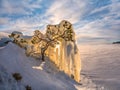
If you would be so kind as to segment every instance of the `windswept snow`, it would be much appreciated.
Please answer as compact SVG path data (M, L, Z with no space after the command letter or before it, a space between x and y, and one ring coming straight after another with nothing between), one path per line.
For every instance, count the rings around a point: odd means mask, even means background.
M81 81L82 85L75 83L75 81L71 79L62 72L58 72L60 71L55 67L53 63L49 62L49 60L47 60L43 63L41 65L41 62L32 58L28 57L24 54L24 50L16 45L12 43L9 43L9 44L1 48L0 49L0 66L2 66L8 71L6 72L10 74L15 73L20 73L22 77L22 79L20 83L24 86L29 85L32 87L32 90L97 90L97 85L96 87L96 85L92 83L92 81L84 76L80 77L83 79ZM4 83L3 87L5 85ZM98 90L102 90L100 89L98 89ZM15 89L18 90L20 89ZM1 90L1 87L0 89Z
M92 79L97 85L102 85L104 88L104 90L120 90L120 45L106 44L107 45L103 44L105 45L80 45L79 49L80 49L82 64L82 74L86 75Z
M18 82L18 83L14 80L10 74L8 73L7 72L5 68L2 68L4 67L0 65L0 90L25 90L25 88L22 84Z
M1 60L4 60L0 62L0 64L4 65L5 68L8 69L9 73L13 73L18 72L23 76L23 80L21 81L25 84L23 85L30 85L33 89L34 90L40 90L38 89L45 90L52 90L53 88L59 90L64 90L68 88L72 90L74 90L74 87L71 85L68 86L71 86L72 87L67 87L68 85L67 84L65 85L66 84L62 82L56 78L54 78L49 74L48 74L45 72L41 70L34 69L31 67L38 65L39 62L38 62L31 58L25 56L24 51L22 49L15 45L11 43L7 45L6 48L2 49L0 53Z

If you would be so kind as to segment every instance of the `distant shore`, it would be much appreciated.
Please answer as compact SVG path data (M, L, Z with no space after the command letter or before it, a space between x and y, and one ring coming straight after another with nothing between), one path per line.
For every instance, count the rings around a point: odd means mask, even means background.
M120 41L116 41L118 42L113 42L113 44L120 44Z

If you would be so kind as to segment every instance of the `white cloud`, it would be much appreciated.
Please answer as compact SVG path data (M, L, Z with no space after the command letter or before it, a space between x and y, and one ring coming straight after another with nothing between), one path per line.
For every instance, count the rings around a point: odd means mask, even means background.
M52 5L47 9L46 13L44 13L41 15L38 14L32 17L27 16L26 18L26 16L22 18L20 18L16 20L10 22L9 26L11 26L11 30L16 30L17 28L22 30L24 29L28 30L26 29L36 29L34 28L35 26L37 30L38 28L39 30L39 26L41 30L42 29L47 29L45 28L47 24L56 24L60 22L61 20L65 19L71 21L73 23L75 23L79 21L82 15L86 12L87 8L86 9L87 1L88 0L82 1L83 0L78 1L74 0L60 0L62 1L57 0L55 1L54 1ZM25 5L28 9L28 7L32 9L34 8L34 6L34 4L33 4L29 6L26 2L21 2L24 7ZM7 2L8 4L5 5L9 7L6 8L12 9L10 10L13 14L13 11L17 11L12 8L14 7L10 8L12 7L8 5L10 4ZM20 9L22 9L26 10L22 7L22 8L20 6ZM16 4L12 6L18 5ZM19 8L18 6L17 9ZM31 6L32 6L33 6L32 8ZM21 13L20 11L19 13ZM36 5L36 2L35 4ZM23 11L22 12L23 14Z
M120 22L120 20L117 21L113 19L114 20L108 19L110 20L106 20L106 17L100 20L96 20L88 23L82 27L77 28L77 34L78 36L77 37L78 39L89 38L89 39L92 38L91 41L97 38L101 38L108 39L108 38L112 40L113 39L119 39L120 38L120 34L118 33L120 33L119 28L120 26L118 25Z
M90 14L96 13L104 10L107 9L110 11L104 15L102 14L101 16L103 17L99 19L100 18L96 18L96 19L85 23L84 25L80 26L79 26L75 29L77 29L76 33L77 31L78 36L77 38L81 40L84 38L84 39L86 38L90 38L88 39L92 38L91 41L97 38L101 38L102 39L104 38L106 40L110 39L111 41L114 40L119 40L120 38L120 19L116 19L119 18L120 18L120 12L119 8L120 6L120 2L117 2L117 0L116 1L116 2L113 0L115 2L113 2L110 4L106 6L99 8L94 9Z
M8 23L10 19L6 17L7 18L1 18L0 16L0 25L3 25Z
M27 16L20 18L19 18L15 20L9 20L11 21L7 23L7 21L5 25L7 26L1 29L0 30L1 31L10 32L15 31L19 31L24 32L22 33L29 35L27 34L32 34L34 30L38 29L42 31L42 32L46 29L47 21L48 20L43 19L44 17L44 15L40 16L39 14L34 16L30 17L32 16Z
M120 25L119 27L120 21L120 19L115 19L118 18L120 16L120 12L119 7L120 7L120 3L114 0L112 0L112 3L108 5L100 7L101 8L94 8L89 5L91 5L89 1L90 0L56 0L51 4L53 5L48 6L48 7L45 13L39 14L35 14L35 15L31 17L29 16L25 16L17 19L13 21L12 22L10 18L5 18L1 19L0 17L0 23L3 24L4 24L9 26L0 30L5 30L9 31L18 30L23 31L23 32L28 34L32 33L32 31L36 29L40 29L42 31L46 29L46 25L49 24L58 24L61 20L65 19L69 21L73 24L74 24L75 31L78 36L76 37L79 39L81 39L86 38L84 39L90 38L94 39L95 38L111 38L115 39L116 38L120 38L118 31L119 32ZM19 3L13 3L13 4L8 0L4 0L4 3L6 3L3 7L4 9L0 12L2 13L6 13L6 12L10 14L16 13L19 14L26 14L30 15L36 8L42 8L41 1L37 0L36 2L29 3L32 1L30 0L28 2L24 1L22 1ZM87 20L85 17L89 16L91 14L97 13L103 11L107 9L110 12L103 14L99 15L103 18L97 18L93 20ZM84 16L85 19L83 19Z
M82 1L84 0L60 0L62 1L56 0L47 11L46 15L50 16L49 19L50 23L58 23L62 20L65 19L71 21L72 23L76 23L77 22L81 19L82 15L84 15L88 9L86 6L87 4L87 0Z
M15 1L17 0L2 0L1 2L1 6L0 10L1 12L0 13L3 14L14 15L12 14L23 15L27 15L32 14L32 11L37 8L41 8L40 3L41 5L41 0L36 0L36 2L29 3L32 1L30 0L26 1L22 0L18 1L20 0Z

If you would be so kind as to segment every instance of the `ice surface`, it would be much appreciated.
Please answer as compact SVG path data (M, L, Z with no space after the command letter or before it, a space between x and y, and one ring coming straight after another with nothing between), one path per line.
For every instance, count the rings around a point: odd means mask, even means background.
M89 77L98 85L100 85L104 86L104 89L107 90L120 90L120 45L106 44L102 44L104 45L80 45L79 47L81 56L82 64L82 71L81 73L88 76Z

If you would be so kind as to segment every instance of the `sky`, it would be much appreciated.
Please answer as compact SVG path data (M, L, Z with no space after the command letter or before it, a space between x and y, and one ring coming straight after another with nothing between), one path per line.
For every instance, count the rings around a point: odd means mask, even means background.
M63 20L67 20L71 22L76 33L76 36L78 43L109 43L111 42L120 40L120 0L0 0L0 32L7 32L18 31L22 32L27 35L32 35L33 31L36 30L36 29L42 31L40 32L45 32L46 28L46 25L51 24L57 24L61 21Z

